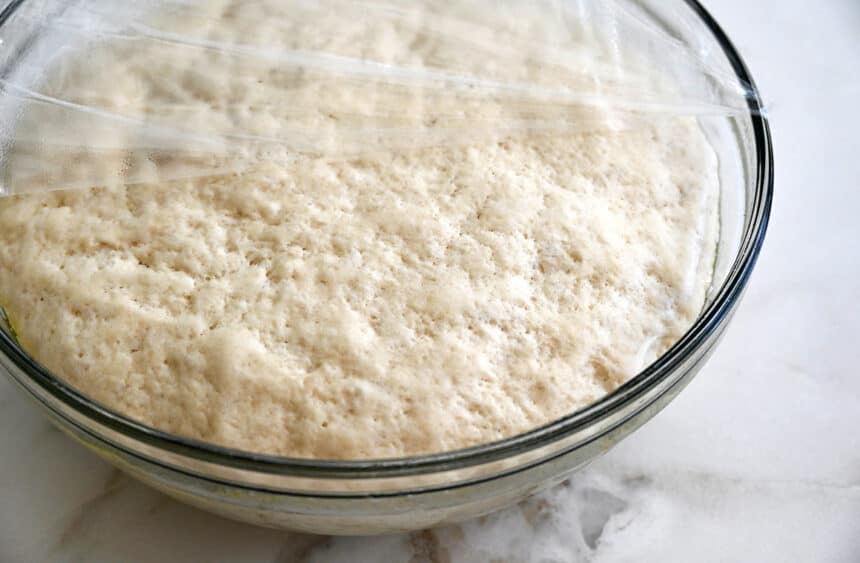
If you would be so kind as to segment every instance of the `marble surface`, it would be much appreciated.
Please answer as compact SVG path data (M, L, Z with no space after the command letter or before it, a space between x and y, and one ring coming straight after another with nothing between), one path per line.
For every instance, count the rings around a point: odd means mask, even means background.
M123 476L60 434L3 378L0 386L0 561L488 561L787 561L860 562L860 331L857 327L860 297L860 228L860 161L855 133L860 130L860 1L832 0L813 4L800 0L712 0L707 3L743 52L771 106L777 163L777 195L772 226L759 267L733 325L710 363L673 404L635 435L566 484L501 513L454 527L411 534L369 538L330 538L297 535L241 525L183 506Z

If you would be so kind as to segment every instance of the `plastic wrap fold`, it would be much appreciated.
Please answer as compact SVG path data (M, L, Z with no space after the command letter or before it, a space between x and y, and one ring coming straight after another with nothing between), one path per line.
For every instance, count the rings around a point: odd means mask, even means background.
M51 1L23 3L12 16L17 35L28 40L0 44L0 163L2 196L38 191L156 182L242 171L264 160L303 158L358 158L366 152L413 150L442 145L494 142L516 135L569 134L620 130L669 115L734 115L748 112L749 89L713 61L714 54L678 40L647 17L648 1L618 0L425 0L421 1L261 0L148 0L135 2Z

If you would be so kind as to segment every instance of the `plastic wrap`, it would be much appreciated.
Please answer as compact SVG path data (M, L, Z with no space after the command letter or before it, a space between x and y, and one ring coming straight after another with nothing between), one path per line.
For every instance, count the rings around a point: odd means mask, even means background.
M28 27L28 44L5 47L0 85L0 163L2 167L2 196L38 191L166 181L242 171L265 161L299 158L356 158L365 152L411 150L441 145L493 142L515 135L565 134L620 130L669 115L731 115L748 113L748 90L712 61L707 50L689 48L643 17L649 3L630 0L406 1L149 0L134 2L27 2L14 14L15 25Z

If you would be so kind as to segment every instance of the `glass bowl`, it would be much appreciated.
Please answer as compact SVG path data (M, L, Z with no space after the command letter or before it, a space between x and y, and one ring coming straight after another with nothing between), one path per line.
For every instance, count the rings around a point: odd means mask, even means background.
M703 7L694 0L641 0L637 5L652 23L662 27L680 42L706 54L750 92L748 115L701 119L702 126L720 158L721 194L721 231L715 275L706 306L693 326L671 349L626 384L587 407L535 430L501 441L450 452L406 458L356 461L322 461L269 456L228 449L162 432L129 419L94 402L50 373L19 346L5 318L0 320L0 365L25 393L43 407L57 426L120 469L177 499L226 516L265 526L328 534L364 534L412 530L459 521L496 510L561 481L641 426L671 401L701 368L726 328L748 282L765 235L772 198L773 168L770 132L754 82L730 40ZM12 0L0 13L0 28L7 53L3 73L28 44L28 29L14 17L24 0Z

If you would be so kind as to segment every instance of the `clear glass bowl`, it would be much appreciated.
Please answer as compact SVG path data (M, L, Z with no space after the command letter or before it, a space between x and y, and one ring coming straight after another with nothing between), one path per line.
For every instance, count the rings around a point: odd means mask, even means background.
M268 456L228 449L165 433L135 422L87 398L50 373L20 347L5 320L0 323L0 364L27 395L43 406L57 426L122 470L175 498L229 517L267 526L330 534L365 534L418 529L466 519L501 508L560 481L607 450L659 412L692 379L713 350L739 302L763 242L772 198L773 167L770 131L754 83L738 53L720 27L698 2L687 0L641 0L642 13L681 41L710 56L750 92L748 116L704 119L701 123L719 156L722 187L721 235L715 276L706 308L684 337L664 355L619 389L584 409L535 430L502 441L434 455L367 461L320 461ZM14 64L14 55L27 48L27 26L16 27L15 12L25 1L13 0L0 13L0 28L3 32L6 65Z

